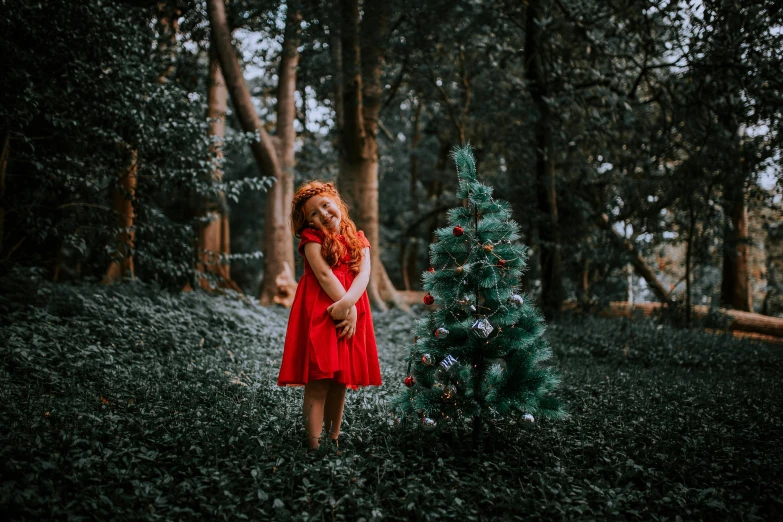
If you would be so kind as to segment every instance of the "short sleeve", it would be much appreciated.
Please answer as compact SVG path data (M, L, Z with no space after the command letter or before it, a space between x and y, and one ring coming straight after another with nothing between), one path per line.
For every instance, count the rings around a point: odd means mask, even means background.
M311 228L306 228L302 231L299 245L297 249L299 253L303 256L305 256L304 249L304 245L309 242L315 242L321 244L323 243L324 233L319 230Z
M370 248L370 244L363 232L364 231L358 230L357 235L362 245L362 248Z

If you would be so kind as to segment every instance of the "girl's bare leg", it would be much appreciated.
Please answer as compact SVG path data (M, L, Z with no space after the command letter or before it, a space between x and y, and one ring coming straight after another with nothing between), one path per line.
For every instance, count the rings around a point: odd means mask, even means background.
M324 409L324 420L327 430L327 436L333 440L337 440L339 435L342 421L344 406L344 402L346 391L345 385L336 381L330 380L330 386L329 386Z
M322 432L324 420L324 407L330 388L331 379L323 379L309 382L305 385L303 405L303 416L307 439L308 448L315 449L319 447L319 440Z

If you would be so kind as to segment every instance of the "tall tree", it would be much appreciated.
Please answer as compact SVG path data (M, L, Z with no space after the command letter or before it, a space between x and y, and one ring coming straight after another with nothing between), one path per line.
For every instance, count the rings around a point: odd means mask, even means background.
M6 186L6 174L10 149L10 135L6 128L0 128L0 253L3 249L5 225L5 207L4 203Z
M230 234L227 199L222 191L207 198L202 202L203 208L198 233L198 271L213 274L219 278L218 285L239 290L236 284L232 282L228 262L224 257L230 253ZM221 167L223 156L223 144L225 132L227 101L227 89L216 57L212 51L210 57L209 83L207 96L209 128L208 133L211 142L210 151L213 163L211 175L213 181L220 183L223 177L223 172ZM203 289L211 289L211 282L205 277L199 280Z
M278 278L282 274L291 274L294 264L292 231L290 231L287 218L293 193L295 159L294 148L296 136L294 128L294 120L296 116L295 98L297 73L299 58L298 50L301 21L301 14L290 0L287 5L285 30L280 64L277 100L277 115L276 142L280 168L275 185L268 192L265 210L265 239L264 276L261 288L260 303L266 305L279 301Z
M251 143L251 149L257 164L264 175L274 177L277 181L274 187L268 192L265 217L264 277L260 298L261 304L271 304L277 292L276 277L286 271L286 265L293 266L293 239L286 222L287 206L293 195L294 137L293 120L295 116L294 95L296 87L296 70L298 62L298 42L300 15L297 9L291 4L287 6L285 39L281 59L278 94L277 136L273 138L265 131L256 112L232 44L223 0L208 0L207 4L213 44L235 109L242 128L246 132L257 133L259 138Z
M542 284L541 305L547 318L559 309L564 297L560 230L558 214L556 175L556 153L551 124L551 117L548 99L550 95L546 76L545 57L543 42L542 19L547 15L545 6L535 1L527 5L526 17L525 60L525 72L529 90L535 105L536 111L535 135L536 157L537 202L539 214L538 226L540 243L541 280Z
M135 278L135 271L133 253L135 237L134 220L134 201L138 180L138 144L119 142L117 146L127 163L118 170L118 175L112 190L112 208L117 219L117 235L115 241L113 258L104 275L103 282L109 284L125 278ZM156 7L157 20L160 34L157 44L159 53L167 55L165 67L160 73L157 80L161 84L166 83L175 68L173 57L175 49L179 10L160 1ZM59 272L59 262L55 269L55 273Z
M371 253L373 270L367 290L371 303L384 310L389 303L402 304L381 260L379 222L379 180L378 173L379 161L377 137L378 120L382 102L383 89L381 83L381 75L388 35L389 7L387 2L380 0L369 0L363 4L364 17L360 20L359 0L342 0L340 4L340 25L343 77L343 89L342 108L343 126L340 138L340 188L359 228L363 230L372 246Z
M135 234L134 225L134 213L133 200L135 196L137 182L138 160L138 150L136 146L120 142L117 146L125 159L125 166L119 170L116 182L112 190L112 208L117 220L117 235L115 241L113 259L104 275L103 283L108 284L118 281L124 278L134 278L135 275L133 253Z

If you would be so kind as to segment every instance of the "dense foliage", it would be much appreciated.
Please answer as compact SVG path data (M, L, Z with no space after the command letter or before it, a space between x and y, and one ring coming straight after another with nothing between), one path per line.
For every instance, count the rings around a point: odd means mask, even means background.
M388 399L398 392L405 365L401 364L414 317L399 312L375 315L385 386L348 394L341 452L306 453L300 417L301 391L275 387L287 312L196 293L171 295L145 283L102 288L94 285L53 285L26 271L3 280L0 293L0 508L11 519L87 517L149 519L279 518L293 520L402 518L472 520L489 517L535 516L546 519L775 519L781 517L780 471L783 425L782 353L778 348L695 331L678 330L644 321L582 319L551 324L547 334L563 377L562 394L571 415L567 421L540 421L525 431L513 421L490 423L484 453L475 454L465 429L445 436L387 430Z
M0 20L0 42L5 59L3 88L0 92L0 118L3 138L9 136L8 159L2 202L5 218L2 235L0 273L7 273L15 263L43 267L65 278L102 276L116 249L117 217L112 209L112 192L119 190L120 178L134 168L138 179L135 195L120 191L122 197L131 198L135 215L135 258L139 277L177 287L194 280L195 236L203 200L221 190L234 200L243 187L264 188L257 178L218 185L212 181L205 99L202 93L207 77L197 68L200 49L188 50L174 45L177 35L163 22L170 13L121 2L80 0L75 2L6 2Z
M427 266L427 246L453 204L457 186L449 172L447 153L455 145L469 140L487 179L512 206L531 256L525 290L539 292L541 251L556 245L562 255L564 297L592 301L624 300L632 289L645 300L653 297L639 277L628 276L633 255L621 250L595 219L602 213L650 264L673 298L717 305L723 266L738 245L749 244L754 308L780 314L780 247L771 224L781 220L780 158L782 10L771 2L700 2L560 0L542 3L394 0L384 55L379 139L382 259L397 287L420 288L416 274ZM0 270L5 273L15 264L41 266L62 277L100 276L115 253L116 217L109 204L118 179L137 153L139 185L134 197L137 275L176 287L193 279L194 241L204 200L223 190L229 197L232 245L251 262L234 264L231 276L253 295L260 279L264 199L257 191L263 184L230 107L223 184L212 183L205 116L209 38L203 1L135 1L11 2L3 4L0 43L6 62L0 98L0 142L9 137L7 173L0 185ZM339 33L335 1L295 4L302 14L301 61L297 76L297 179L337 178L339 133L336 100L341 75L334 60ZM286 2L229 2L228 15L247 80L265 126L274 128L278 64ZM542 236L542 227L553 215L541 204L539 162L552 161L559 240ZM748 237L737 237L732 213L738 202L747 205L751 224ZM541 62L538 77L530 71L533 58Z

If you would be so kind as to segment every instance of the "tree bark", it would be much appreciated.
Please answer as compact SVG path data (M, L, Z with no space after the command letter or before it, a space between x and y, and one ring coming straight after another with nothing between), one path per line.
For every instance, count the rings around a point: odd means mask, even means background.
M525 72L530 92L537 109L538 115L535 126L536 155L537 204L539 215L538 224L539 232L542 288L541 305L546 316L550 317L559 310L564 297L562 278L562 259L556 187L555 149L550 120L550 110L546 100L548 93L541 46L542 32L535 20L544 13L539 12L539 6L536 2L528 4L526 15Z
M343 131L341 135L340 190L351 210L351 214L358 227L363 230L371 245L372 272L367 291L371 304L385 310L389 304L404 307L381 261L379 239L378 148L377 139L378 119L382 102L381 69L384 57L388 27L389 5L381 0L369 0L363 4L364 16L361 25L361 40L359 33L359 0L341 0L341 35L343 78Z
M103 277L103 284L110 284L121 280L126 277L135 278L133 254L134 242L135 238L133 200L136 190L138 166L138 149L137 144L118 143L118 147L128 159L127 167L119 172L119 178L112 191L113 210L118 219L119 228L117 233L114 259L109 265ZM179 10L166 5L166 2L158 2L157 7L158 22L162 32L161 37L157 44L159 53L168 54L168 62L164 70L160 74L157 81L161 84L165 83L174 70L174 56L178 23ZM59 267L62 254L58 249L57 261L54 269L55 274L59 274Z
M665 289L663 285L656 277L652 269L637 250L633 244L613 229L606 214L601 214L594 217L594 222L601 228L608 232L616 245L631 255L631 264L633 265L640 277L644 278L650 288L658 299L663 303L669 303L669 293Z
M0 135L0 147L2 147L0 151L0 252L2 252L4 240L5 210L4 202L6 187L6 174L10 151L10 134L6 129L2 129L2 135Z
M410 291L418 275L418 249L419 237L417 227L408 230L412 233L404 235L401 244L401 266L404 286L406 290ZM413 117L413 133L411 142L410 165L410 192L411 210L414 216L417 216L419 211L418 192L418 147L421 140L420 122L424 104L419 100Z
M288 224L289 206L293 198L293 193L295 157L294 152L295 138L294 121L296 117L295 99L297 70L299 59L298 49L301 20L301 13L289 3L287 7L286 22L279 75L276 135L279 139L279 170L276 184L268 191L265 209L265 241L264 274L259 299L261 305L269 305L276 302L282 302L279 295L281 289L279 284L281 274L290 273L294 265L293 235Z
M287 206L293 195L293 121L295 117L294 96L296 85L296 69L298 65L298 41L300 12L289 5L286 21L286 34L281 62L280 80L278 92L278 135L274 139L267 134L256 113L232 44L223 0L208 0L207 4L212 38L237 116L244 131L257 133L260 139L253 142L251 148L257 164L264 175L273 177L278 181L268 194L265 215L265 241L264 278L260 298L261 303L268 304L275 302L275 296L278 292L277 277L293 267L293 240L286 221L288 210Z
M197 271L212 273L220 279L219 286L241 291L231 279L229 263L222 257L230 253L230 231L227 200L222 192L205 201L202 216L208 220L200 224L198 234L198 258ZM211 178L219 183L224 175L219 165L223 157L223 141L225 133L225 122L227 106L227 89L216 56L211 52L208 97L208 118L210 122L208 133L212 142L210 149L214 163ZM211 290L210 281L202 277L199 283L204 290Z
M223 0L207 0L208 13L211 31L211 41L215 49L226 84L235 110L243 131L257 134L258 139L254 140L250 145L255 160L263 175L277 178L280 172L279 162L272 140L261 124L252 102L251 96L243 77L237 57L231 41L231 34L226 17L225 8Z
M748 216L744 190L744 177L741 183L734 187L730 187L731 192L726 211L727 219L724 236L724 248L721 293L721 305L748 312L752 311L752 298L750 290L749 271L749 239Z
M755 337L762 341L783 342L783 318L771 317L756 313L725 309L719 310L727 315L728 321L727 330L734 332L743 332L749 334L755 334L762 337ZM650 316L660 311L662 303L644 303L612 302L607 307L598 313L604 317L633 317L637 312L645 316ZM694 319L698 320L709 316L713 311L709 306L696 305L692 308ZM564 303L562 310L575 309L575 303Z
M104 275L103 284L110 284L125 278L135 278L133 254L135 234L134 227L134 214L133 201L137 184L138 148L120 142L118 146L126 157L126 169L121 172L113 191L113 211L117 217L118 231L116 241L114 258Z

